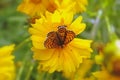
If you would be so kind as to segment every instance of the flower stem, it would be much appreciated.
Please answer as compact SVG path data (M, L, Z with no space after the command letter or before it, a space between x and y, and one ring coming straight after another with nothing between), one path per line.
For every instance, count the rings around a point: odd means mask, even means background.
M29 54L30 56L30 51L27 51L27 52L22 61L23 63L19 69L17 75L16 80L21 80L22 73L23 73L26 66L26 63L29 61L27 60L31 58L30 57ZM35 64L31 65L29 70L27 76L29 79L29 75L30 75L32 70L33 70L34 65ZM28 80L28 79L24 79L27 80Z
M19 70L17 75L16 80L21 80L21 76L24 68L25 62L24 60L23 63Z
M25 80L29 80L30 77L35 64L36 63L32 61L31 64L31 66L29 68L28 73L25 78Z
M110 22L108 16L105 16L105 20L107 25L108 33L110 38L110 42L111 41L118 39L117 34L116 36L114 27L110 25Z
M26 39L20 43L20 44L16 46L14 51L18 50L19 49L28 42L30 41L30 38L28 38Z
M91 38L94 39L98 30L99 25L98 27L98 25L100 21L103 11L101 9L100 11L99 9L98 14L94 23L93 27L91 31Z

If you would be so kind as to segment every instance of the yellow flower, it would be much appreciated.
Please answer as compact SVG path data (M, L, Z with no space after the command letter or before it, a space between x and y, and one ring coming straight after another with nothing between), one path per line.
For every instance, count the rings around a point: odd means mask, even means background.
M97 79L98 80L120 80L120 76L117 76L112 74L107 71L107 69L103 68L102 71L94 72L93 74Z
M86 0L76 0L76 4L74 9L76 9L75 12L77 13L86 11L86 6L88 5L88 1Z
M72 11L75 13L84 12L86 9L86 5L88 4L87 0L23 0L23 2L19 5L17 10L22 12L25 13L30 16L34 17L38 16L37 17L41 15L39 14L44 14L46 10L53 13L55 10L59 10L60 12L69 11L71 12Z
M14 80L15 76L15 69L14 62L13 61L14 57L15 56L11 55L12 50L13 52L14 46L15 45L11 45L9 46L5 46L0 48L0 80Z
M55 38L56 39L61 40L58 38L61 38L60 35L57 34L58 26L62 26L65 25L67 30L72 31L76 34L75 35L79 34L80 33L84 30L86 25L83 23L81 23L82 19L82 17L80 16L75 20L72 23L73 18L73 14L72 12L66 13L60 13L57 11L56 10L54 14L47 12L46 11L46 15L41 17L40 19L37 19L35 24L32 24L32 27L34 28L30 28L29 31L32 35L31 37L33 45L32 51L33 49L34 53L34 56L32 57L36 60L39 60L39 66L38 68L51 73L55 71L62 71L66 73L73 72L79 67L80 63L84 62L81 60L84 58L89 58L90 56L90 52L93 50L90 47L91 42L92 42L91 40L87 40L75 38L70 42L66 44L63 44L58 47L54 47L56 43L55 40L49 42L53 43L54 44L50 46L53 47L54 48L50 48L49 49L50 45L47 49L44 44L45 44L46 38L46 37L50 35L50 32L54 32L55 31L57 35ZM58 41L58 44L63 43L60 41ZM52 36L48 38L54 38ZM66 36L65 34L64 36ZM64 39L66 39L65 37Z
M100 61L100 65L102 65L102 71L99 71L92 74L97 78L99 79L97 80L120 80L120 40L117 39L117 40L112 41L108 43L107 44L104 48L102 53L101 51L99 55L98 54L96 58L97 62Z
M72 12L70 11L74 12L74 14L81 12L87 11L86 10L86 6L88 5L88 1L86 0L56 0L56 3L58 7L56 9L60 11L61 12L68 11Z
M34 17L32 16L37 16L39 14L40 16L39 12L43 13L45 10L45 6L44 8L43 3L41 2L45 0L23 0L23 2L18 6L17 10L27 14L28 15Z

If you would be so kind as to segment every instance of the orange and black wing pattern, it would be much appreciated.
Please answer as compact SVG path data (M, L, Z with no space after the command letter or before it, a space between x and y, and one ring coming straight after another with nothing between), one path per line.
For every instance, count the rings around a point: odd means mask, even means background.
M64 44L67 44L72 41L75 37L75 33L73 31L67 30L66 32L65 41L64 39Z
M45 40L44 45L45 47L51 49L52 48L56 48L60 47L63 48L63 46L67 44L73 40L75 36L75 33L73 31L67 30L65 26L59 26L57 31L53 31L48 33L47 35L47 39Z
M57 35L55 31L51 31L53 32L49 32L47 36L47 38L44 43L44 45L45 47L51 49L49 48L54 48L59 47L58 42L58 40Z

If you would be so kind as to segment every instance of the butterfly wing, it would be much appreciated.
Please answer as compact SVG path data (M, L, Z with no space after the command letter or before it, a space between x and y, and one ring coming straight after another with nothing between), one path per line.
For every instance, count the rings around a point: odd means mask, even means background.
M63 26L59 28L57 32L53 31L48 33L47 38L44 43L44 46L49 49L54 48L62 47L70 42L74 39L75 35L76 34L72 31L68 30L65 30L67 29L63 27L65 26Z
M58 40L57 35L55 31L50 32L48 33L47 38L44 43L44 46L49 49L51 48L55 48L59 47L58 42Z
M67 44L73 40L75 36L75 33L73 31L67 30L66 33L65 37L64 44Z

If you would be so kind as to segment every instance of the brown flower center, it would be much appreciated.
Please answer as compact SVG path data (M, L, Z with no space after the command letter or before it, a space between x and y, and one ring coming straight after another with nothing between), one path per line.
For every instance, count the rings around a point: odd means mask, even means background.
M47 10L53 13L57 8L57 5L55 3L51 2L50 1L47 7Z
M113 62L113 74L120 76L120 60L117 60Z

